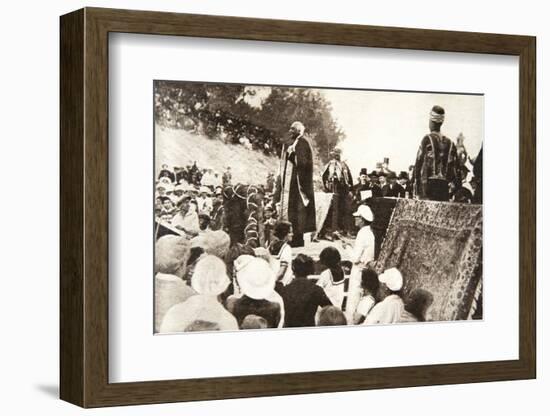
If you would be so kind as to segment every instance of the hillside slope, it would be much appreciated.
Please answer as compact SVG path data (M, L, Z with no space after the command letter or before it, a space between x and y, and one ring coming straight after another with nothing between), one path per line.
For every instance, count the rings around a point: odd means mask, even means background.
M156 174L160 169L162 164L167 164L171 169L175 166L185 166L196 161L199 168L212 168L215 172L223 173L228 165L231 169L234 183L239 182L249 184L265 184L268 172L276 173L278 168L278 158L266 155L261 152L247 149L243 146L226 144L219 140L178 129L164 128L156 124L155 129Z

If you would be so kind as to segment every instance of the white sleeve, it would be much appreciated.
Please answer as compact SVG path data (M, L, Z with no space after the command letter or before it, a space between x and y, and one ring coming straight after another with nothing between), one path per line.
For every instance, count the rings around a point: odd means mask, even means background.
M356 312L362 316L366 317L371 309L374 305L375 303L374 299L370 296L366 296L361 299L357 307Z
M371 310L370 313L368 313L365 319L364 324L376 324L380 322L382 307L381 309L380 304L376 304Z
M286 262L289 266L290 268L292 261L292 250L290 246L291 245L286 245L281 254L281 259L279 259L283 262Z
M317 285L323 288L324 288L327 286L328 280L328 276L326 271L325 271L321 273L318 280L317 281Z
M356 264L360 263L366 243L364 238L364 234L360 232L358 234L352 250L350 254L350 260L354 263L352 264Z

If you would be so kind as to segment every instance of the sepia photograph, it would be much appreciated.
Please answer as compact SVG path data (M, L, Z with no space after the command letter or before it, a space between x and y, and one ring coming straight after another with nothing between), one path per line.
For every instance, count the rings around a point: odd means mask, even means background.
M483 320L483 187L484 95L478 93L349 89L308 86L257 85L168 80L153 81L154 154L154 300L154 334L168 334L203 331L222 331L401 324L420 325L427 322Z

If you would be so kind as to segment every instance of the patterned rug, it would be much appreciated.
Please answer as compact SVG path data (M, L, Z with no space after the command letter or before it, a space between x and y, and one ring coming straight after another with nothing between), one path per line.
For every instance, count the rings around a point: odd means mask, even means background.
M404 292L405 302L412 291L420 288L428 291L433 295L434 301L427 314L427 320L442 321L480 318L481 304L479 305L482 289L482 205L476 205L405 199L398 199L390 221L377 263L377 269L379 273L388 268L396 267L402 272L405 281Z

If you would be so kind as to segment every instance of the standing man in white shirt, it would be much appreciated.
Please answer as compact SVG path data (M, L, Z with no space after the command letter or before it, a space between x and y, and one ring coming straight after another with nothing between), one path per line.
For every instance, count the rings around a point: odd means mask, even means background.
M353 322L353 316L361 295L361 277L362 271L367 265L367 264L375 259L375 238L370 226L374 220L373 214L370 208L366 205L360 205L357 210L353 215L355 219L355 223L359 230L353 248L350 244L343 242L341 246L346 250L350 260L353 264L350 279L350 283L348 303L346 314L349 322Z

